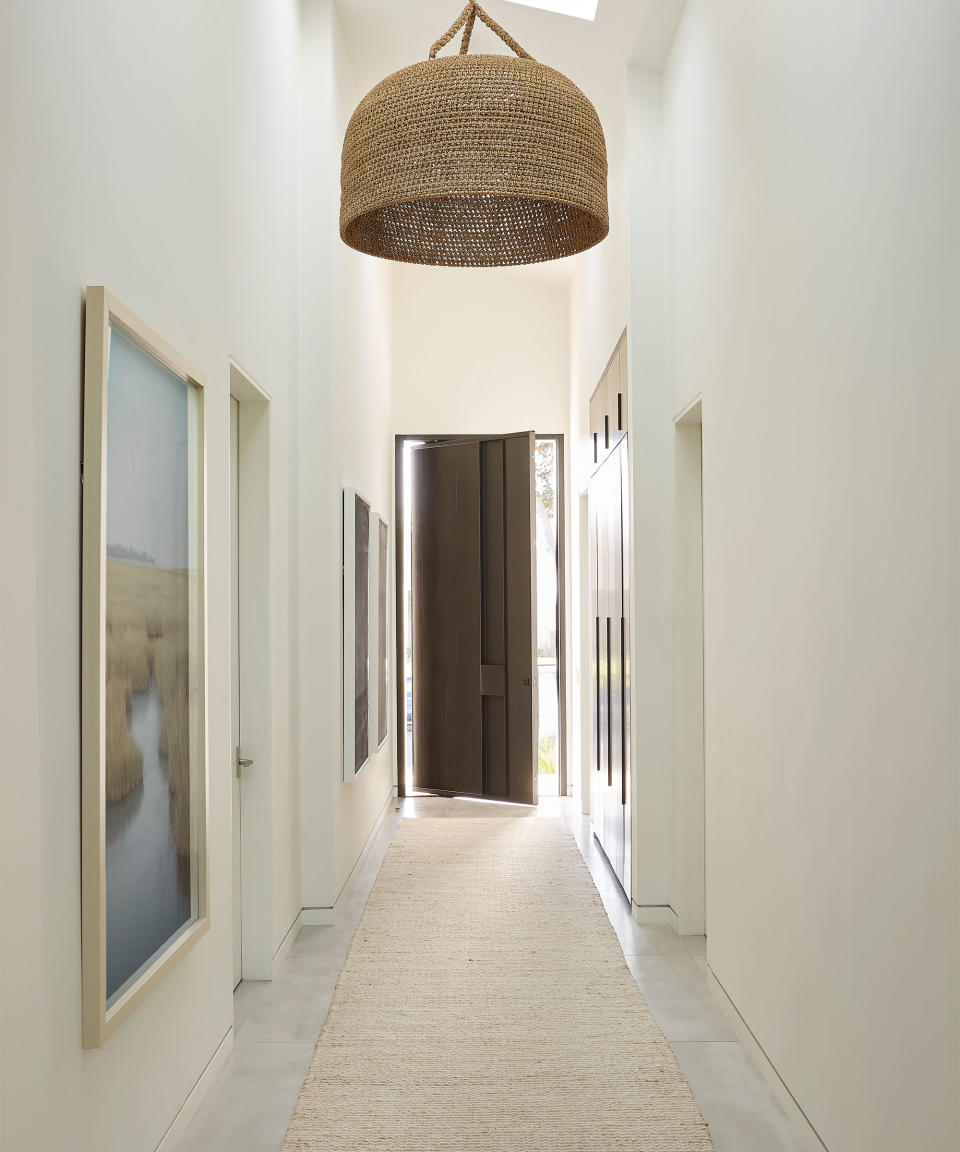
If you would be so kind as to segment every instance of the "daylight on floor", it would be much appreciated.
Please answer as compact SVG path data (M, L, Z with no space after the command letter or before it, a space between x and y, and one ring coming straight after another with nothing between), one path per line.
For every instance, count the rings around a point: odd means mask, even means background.
M0 804L0 1152L960 1152L960 4L955 0L482 0L0 1L0 239L5 358L0 383L4 803Z

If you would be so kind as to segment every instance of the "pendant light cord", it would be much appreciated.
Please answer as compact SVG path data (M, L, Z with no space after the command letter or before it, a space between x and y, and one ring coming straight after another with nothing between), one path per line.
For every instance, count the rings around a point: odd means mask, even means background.
M467 53L477 16L520 58L533 59L513 38L476 3L471 0L451 27L432 47L429 54L429 59L435 59L438 52L451 41L460 29L464 29L460 50L460 56Z

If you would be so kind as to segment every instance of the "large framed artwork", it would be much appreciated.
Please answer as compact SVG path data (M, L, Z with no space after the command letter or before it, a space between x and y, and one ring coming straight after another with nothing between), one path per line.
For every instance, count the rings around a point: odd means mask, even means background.
M347 487L343 493L342 682L343 716L343 779L349 783L358 775L376 746L377 720L377 692L373 678L378 640L376 607L378 586L377 565L379 544L376 529L378 519L369 503L353 488Z
M87 288L83 457L82 658L82 944L83 1046L100 1047L154 984L208 929L206 647L206 580L204 380L191 364L102 287Z

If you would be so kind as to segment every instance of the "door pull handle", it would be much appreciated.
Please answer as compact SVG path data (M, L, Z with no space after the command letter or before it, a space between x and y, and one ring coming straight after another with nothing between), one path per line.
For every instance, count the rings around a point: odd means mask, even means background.
M249 758L243 758L240 753L241 751L239 747L236 748L235 756L236 776L239 778L241 774L241 769L249 767L253 765L253 760Z

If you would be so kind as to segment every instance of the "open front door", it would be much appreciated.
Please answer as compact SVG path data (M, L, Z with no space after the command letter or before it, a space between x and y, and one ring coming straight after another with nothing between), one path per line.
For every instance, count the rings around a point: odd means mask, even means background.
M467 438L428 443L413 450L412 564L414 785L416 789L537 803L538 759L534 446L534 432L506 436Z

